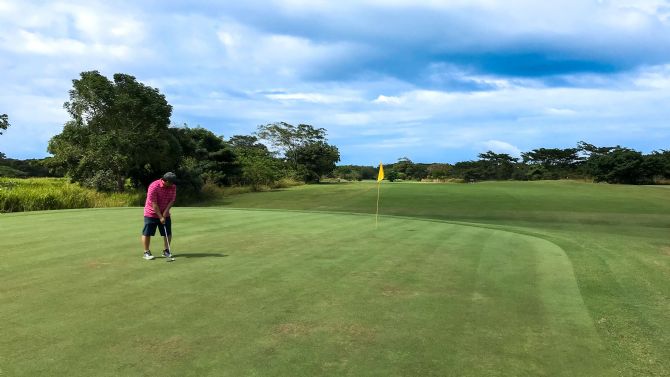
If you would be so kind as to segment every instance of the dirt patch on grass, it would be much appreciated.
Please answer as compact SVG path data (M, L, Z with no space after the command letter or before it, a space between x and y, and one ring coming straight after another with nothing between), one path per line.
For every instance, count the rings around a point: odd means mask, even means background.
M172 360L184 358L191 353L189 344L180 336L173 336L166 339L149 339L145 338L136 340L135 348L144 354L150 355L161 360Z
M291 337L307 336L313 332L314 328L306 324L298 323L286 323L278 325L274 330L273 333L280 336Z
M103 262L95 260L91 260L86 263L86 267L90 269L97 269L111 265L112 263L107 262Z
M400 296L404 294L404 292L400 287L389 285L387 285L382 288L382 295L387 297L396 296Z
M663 255L670 256L670 246L665 246L661 247L661 252Z
M381 294L386 297L397 297L406 298L413 297L419 295L419 292L413 291L408 290L394 285L384 285L381 290Z
M350 339L354 341L372 342L376 336L376 332L374 329L358 324L341 324L343 325L336 326L330 331L333 333L337 333L341 334Z
M376 331L369 327L354 323L341 323L331 324L313 325L302 323L286 323L278 325L274 328L273 335L282 338L292 338L307 337L317 333L327 333L334 337L338 337L341 339L346 339L345 342L371 342L375 339Z

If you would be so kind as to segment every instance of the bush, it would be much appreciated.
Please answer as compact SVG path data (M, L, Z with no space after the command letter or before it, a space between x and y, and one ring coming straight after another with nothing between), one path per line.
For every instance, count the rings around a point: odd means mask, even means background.
M112 192L116 190L118 185L116 178L114 174L111 170L100 170L95 173L91 178L88 178L83 181L83 186L91 188L97 191L106 192Z

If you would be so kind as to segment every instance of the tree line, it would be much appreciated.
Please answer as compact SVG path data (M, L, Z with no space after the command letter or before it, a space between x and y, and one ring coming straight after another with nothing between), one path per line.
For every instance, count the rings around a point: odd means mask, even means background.
M257 188L272 185L283 179L305 182L318 182L324 177L352 180L376 179L377 167L351 165L335 166L340 160L339 148L328 143L325 129L305 124L293 125L282 121L261 125L253 135L234 135L227 139L204 128L170 125L172 107L158 90L138 82L135 77L125 74L115 74L111 80L96 71L87 71L75 79L64 107L70 116L61 133L50 139L47 150L53 157L36 160L13 160L0 153L0 176L66 176L84 186L110 192L147 187L150 182L167 171L176 171L182 192L197 194L207 182L221 186L242 185ZM597 182L632 184L657 183L670 178L670 151L661 150L646 154L622 146L600 147L580 141L575 148L541 148L522 153L520 158L491 151L479 154L477 160L454 163L415 163L406 157L386 166L387 180L444 180L455 179L467 182L488 180L592 179ZM0 114L0 135L10 126L7 114Z
M454 164L438 163L427 164L413 162L407 157L400 158L396 163L385 165L385 175L388 180L445 180L454 179L470 182L489 180L544 180L567 179L591 179L597 182L628 184L650 184L662 182L670 178L670 151L655 151L646 155L638 151L621 146L607 147L598 147L582 141L574 148L541 148L521 153L521 159L508 154L489 151L478 154L478 160L459 162ZM349 165L337 167L334 174L338 178L351 180L374 179L377 170L370 166L355 166Z
M111 80L96 71L82 72L80 78L73 80L73 86L69 93L69 101L63 105L71 117L61 132L49 141L47 151L53 156L36 162L45 170L35 169L33 161L10 160L1 156L0 164L26 175L38 175L67 176L73 181L100 191L120 192L130 188L143 188L166 171L176 172L182 194L197 194L206 183L221 185L245 185L255 187L270 185L284 178L306 182L318 182L322 176L332 171L340 159L339 150L326 140L326 130L305 124L293 125L282 121L258 126L257 132L252 135L235 135L227 139L201 127L174 126L169 123L173 108L158 90L138 82L132 75L115 74Z

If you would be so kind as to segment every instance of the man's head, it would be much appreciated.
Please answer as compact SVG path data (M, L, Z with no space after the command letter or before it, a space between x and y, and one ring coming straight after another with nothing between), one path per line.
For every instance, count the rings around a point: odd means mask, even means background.
M163 175L162 179L164 183L168 183L170 185L174 184L177 178L175 174L172 172L168 172Z

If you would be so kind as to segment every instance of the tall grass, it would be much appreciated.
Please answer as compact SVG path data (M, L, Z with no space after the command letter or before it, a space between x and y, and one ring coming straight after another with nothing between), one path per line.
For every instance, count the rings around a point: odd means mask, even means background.
M124 193L101 193L91 189L84 188L76 184L71 183L65 178L32 178L28 179L6 178L0 178L0 212L14 212L82 208L113 207L134 206L142 204L143 194L134 192Z

